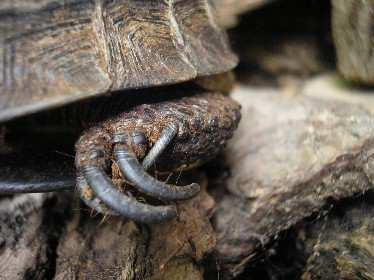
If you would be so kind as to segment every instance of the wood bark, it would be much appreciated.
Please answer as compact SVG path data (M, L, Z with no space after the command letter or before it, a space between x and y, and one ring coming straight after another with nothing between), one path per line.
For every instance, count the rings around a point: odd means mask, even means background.
M215 234L209 221L215 201L203 190L196 198L183 203L178 204L179 215L177 219L167 223L149 226L138 225L133 222L116 217L103 217L93 213L85 207L79 204L72 194L68 192L56 195L34 194L25 194L1 199L0 210L1 215L0 228L0 279L138 279L203 279L204 268L201 264L207 254L212 251L216 243ZM206 185L206 178L195 173L194 178L201 178L202 186Z
M317 222L307 224L298 234L299 237L297 241L304 250L299 253L299 258L306 254L306 264L301 279L303 280L326 279L374 279L374 269L372 264L374 263L374 225L373 221L374 207L373 193L371 192L366 196L344 201L339 206Z
M361 107L336 101L325 101L300 95L294 96L282 96L276 91L268 89L254 90L244 88L235 92L233 97L241 103L243 118L236 135L232 141L227 152L226 161L231 171L231 175L226 182L227 193L220 198L214 218L214 225L218 235L216 255L227 278L237 275L284 231L308 217L323 210L329 204L354 195L364 193L373 188L374 172L374 134L373 115Z
M374 85L374 59L373 55L374 43L373 37L374 23L374 1L358 0L347 0L345 1L336 0L332 1L333 6L332 25L333 34L337 57L338 68L343 77L349 80L361 84Z
M67 205L65 200L62 205L53 195L41 194L23 194L12 197L2 197L0 200L0 279L10 279L15 280L20 279L51 279L54 273L55 254L54 253L58 238L60 234L64 215L61 206ZM52 205L56 206L53 209Z

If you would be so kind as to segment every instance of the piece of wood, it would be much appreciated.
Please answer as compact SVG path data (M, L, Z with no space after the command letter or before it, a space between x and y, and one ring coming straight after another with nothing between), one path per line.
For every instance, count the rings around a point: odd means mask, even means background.
M374 223L373 219L374 211L374 201L373 192L363 197L361 196L353 200L342 203L333 211L318 221L307 225L299 231L298 236L299 247L304 249L299 252L299 257L306 256L306 264L301 279L304 280L311 280L318 279L322 280L355 279L374 279Z
M374 1L370 0L332 0L332 25L333 35L337 56L338 68L343 77L351 81L361 84L374 85L374 58L373 54L374 48Z
M359 106L372 113L374 113L374 90L368 87L356 87L350 84L345 82L338 74L334 72L326 73L318 75L305 81L301 90L302 94L312 97L317 97L320 99L325 100L345 102Z
M239 88L232 96L242 104L242 120L226 154L227 165L231 168L231 174L226 183L228 193L222 196L214 216L214 226L218 233L216 256L226 277L231 277L243 271L247 264L283 231L288 229L313 213L318 213L328 202L335 201L364 192L372 188L374 179L374 116L366 111L362 107L336 101L325 101L300 95L292 96L282 96L279 91L268 89Z
M47 200L47 195L41 194L24 194L13 197L0 197L0 280L10 279L19 280L29 277L36 279L41 279L46 275L49 261L47 258L48 254L47 232L43 226L43 216L45 213L43 209L43 203Z
M57 265L55 279L154 279L203 279L203 267L199 264L207 254L212 251L216 243L215 234L209 221L214 205L212 198L203 190L197 197L185 202L178 203L179 217L171 222L149 226L141 226L117 217L91 217L83 212L75 211L64 232L57 250ZM202 186L206 185L205 179L201 177Z

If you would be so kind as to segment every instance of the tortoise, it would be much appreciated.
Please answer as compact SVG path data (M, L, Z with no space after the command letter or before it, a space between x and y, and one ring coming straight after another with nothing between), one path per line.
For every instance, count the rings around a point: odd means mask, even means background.
M0 122L8 129L46 130L50 126L61 125L79 131L80 135L75 145L76 185L81 197L86 204L99 212L122 216L144 223L160 222L176 217L176 207L168 202L192 198L201 188L195 183L185 186L177 186L160 181L145 171L151 167L158 172L185 170L202 164L216 155L232 135L240 119L240 106L228 96L223 94L220 77L227 77L226 73L236 66L237 58L231 51L225 34L215 24L214 13L208 1L197 0L179 1L118 0L112 1L99 1L7 0L0 5L0 70ZM71 188L71 181L44 181L28 183L17 180L17 168L13 167L2 173L10 177L0 180L0 194L53 191ZM125 180L146 196L151 203L141 201L129 191L119 188L112 182L108 173L114 174L118 168Z

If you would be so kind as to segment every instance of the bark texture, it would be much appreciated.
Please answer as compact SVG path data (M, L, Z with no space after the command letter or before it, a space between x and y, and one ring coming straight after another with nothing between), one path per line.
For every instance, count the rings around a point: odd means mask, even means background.
M178 204L179 215L178 219L163 224L148 226L140 226L131 221L126 221L122 218L110 217L91 217L84 212L74 211L61 238L57 251L57 263L55 279L198 279L202 279L203 268L199 264L207 253L211 252L215 245L215 234L209 222L209 218L215 203L206 192L202 191L197 197L189 201Z
M303 253L307 255L307 260L301 280L328 279L374 279L374 270L373 266L374 258L374 240L373 236L374 230L373 215L374 213L373 194L371 193L364 197L360 197L352 201L347 201L328 215L319 221L308 225L298 234L299 238L298 242L303 245L305 249Z
M333 15L332 20L333 34L337 57L339 70L345 79L361 84L374 85L374 58L373 54L374 46L374 1L358 0L345 0L347 1L333 0Z
M179 215L177 219L167 223L149 226L141 226L122 218L96 215L78 203L77 197L73 197L69 192L56 195L34 194L25 194L1 199L0 210L1 215L0 228L0 279L188 279L203 279L204 268L201 264L207 254L212 251L216 243L216 237L209 221L215 204L213 199L203 190L198 196L193 199L177 205ZM200 178L200 182L205 189L207 179L195 173L193 178Z
M317 213L330 202L365 192L371 188L374 177L373 167L374 141L374 133L373 116L361 107L336 101L329 102L304 96L283 96L269 89L260 90L242 89L235 92L233 97L242 104L242 122L228 149L226 161L232 172L226 183L228 193L221 198L214 217L214 225L218 233L217 256L228 278L240 273L250 261L283 231L296 224L313 213Z
M22 194L14 197L4 197L0 199L0 279L49 279L54 273L54 251L62 222L62 218L59 223L55 222L63 216L59 208L60 204L51 195L41 194ZM50 208L52 201L57 208Z

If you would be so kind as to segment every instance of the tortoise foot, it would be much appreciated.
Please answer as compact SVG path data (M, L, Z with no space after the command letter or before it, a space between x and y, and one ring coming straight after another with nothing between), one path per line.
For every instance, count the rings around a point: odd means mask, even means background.
M232 135L240 119L239 105L228 97L220 94L209 94L205 93L152 104L143 104L114 118L108 119L92 127L83 134L76 145L76 165L78 173L77 185L81 197L86 204L97 211L105 214L120 215L144 223L153 223L171 219L177 215L176 207L170 202L192 198L199 192L200 186L195 183L184 186L178 186L161 182L149 174L147 170L153 166L159 172L170 172L184 170L202 164L216 155ZM135 189L137 193L144 193L147 200L157 200L157 206L141 202L125 187L117 186L111 178L117 170L122 180Z
M129 192L126 194L118 190L107 176L100 164L101 157L106 153L98 147L92 149L89 153L90 163L80 166L81 174L78 178L78 186L82 199L92 208L101 213L119 214L137 221L146 223L153 222L158 222L176 217L176 208L173 206L153 206L142 203L136 200ZM137 132L130 135L123 133L113 135L114 153L115 160L123 176L133 185L144 193L152 197L162 201L173 200L182 200L191 198L199 192L200 186L194 183L186 186L178 186L167 184L156 179L150 175L145 171L156 161L158 157L166 148L178 131L178 124L172 123L163 130L160 137L143 160L143 165L140 164L132 147L146 145L145 135L141 132ZM85 190L87 186L91 187L96 197L87 197ZM136 147L140 149L143 147Z

